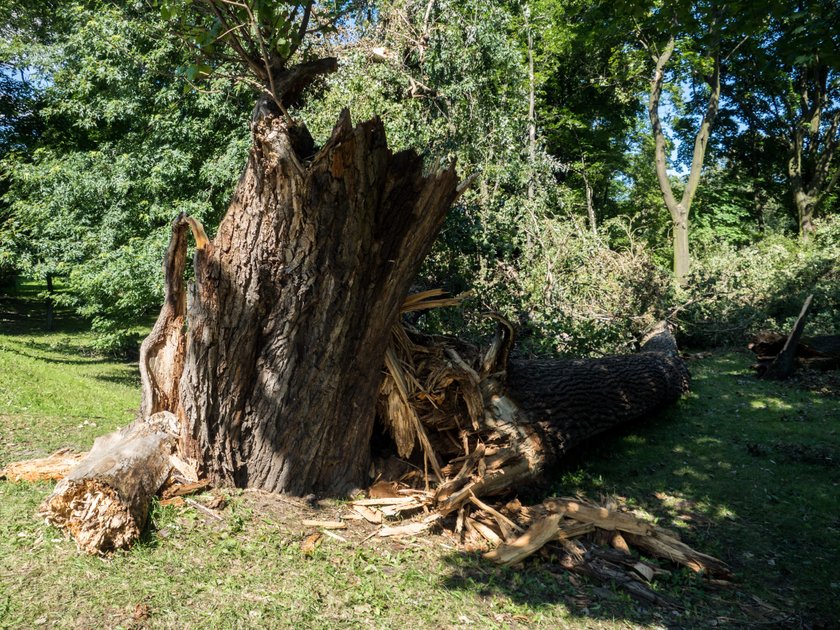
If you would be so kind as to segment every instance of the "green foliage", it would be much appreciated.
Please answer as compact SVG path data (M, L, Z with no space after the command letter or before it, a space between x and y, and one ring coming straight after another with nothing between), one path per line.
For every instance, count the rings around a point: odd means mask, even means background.
M814 293L814 304L808 323L808 334L836 333L840 325L840 229L840 220L834 219L819 223L816 239L804 245L799 239L771 235L749 247L736 248L723 243L704 258L691 280L690 291L685 300L691 304L678 315L687 341L692 346L714 346L724 344L743 345L749 335L761 330L788 331L808 294Z
M453 208L416 287L441 286L455 293L473 289L472 310L495 309L522 324L523 349L533 352L592 354L627 349L640 331L687 300L710 294L678 312L693 342L736 341L738 332L717 335L715 326L739 331L782 323L780 302L793 285L779 270L788 267L801 288L816 280L830 253L830 243L815 243L812 255L787 240L794 227L786 178L789 125L799 98L794 83L802 68L828 67L827 84L837 90L832 3L818 2L809 14L781 0L764 10L741 2L720 7L690 0L665 5L641 0L495 3L488 0L382 0L376 3L339 2L317 7L306 17L308 2L165 0L152 5L131 2L26 3L0 0L0 81L4 90L0 102L0 277L62 278L58 301L90 319L103 349L136 344L131 330L156 312L162 294L160 264L172 218L182 209L200 218L212 235L245 159L248 141L245 120L255 94L292 63L337 54L341 66L293 110L323 142L342 108L349 107L355 120L381 115L393 150L420 149L430 169L456 159L462 177L475 175L474 183ZM688 296L674 291L664 270L671 266L671 229L652 164L653 149L645 106L650 77L649 47L659 47L673 34L678 42L661 107L677 169L669 173L675 193L680 194L714 49L726 51L724 95L690 222L692 248L698 255ZM474 338L489 332L487 322L458 312L423 314L427 326ZM535 59L536 147L529 145L529 54ZM830 98L819 124L825 138L837 100ZM837 207L837 194L824 194L821 214L830 217ZM820 153L805 153L806 171L812 172ZM820 315L825 329L838 319L829 313ZM826 220L821 239L835 238ZM807 148L825 146L812 138Z
M183 209L204 221L212 229L218 220L244 161L248 133L242 120L251 102L246 91L232 91L224 81L208 86L215 91L182 96L182 84L173 74L185 55L171 39L159 37L160 25L149 11L96 3L89 5L77 3L62 7L67 26L48 47L35 43L41 54L26 58L25 63L36 63L44 79L39 96L44 129L31 151L8 155L3 163L10 185L3 200L8 218L0 230L0 260L12 261L17 270L36 279L49 275L66 277L67 291L59 298L93 320L102 348L118 349L131 341L130 327L156 311L162 296L161 260L169 234L168 223Z

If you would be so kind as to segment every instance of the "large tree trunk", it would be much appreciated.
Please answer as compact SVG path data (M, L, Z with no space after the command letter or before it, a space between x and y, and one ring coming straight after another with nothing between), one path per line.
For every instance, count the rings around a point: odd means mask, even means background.
M325 147L316 153L311 137L303 126L290 126L281 116L261 116L253 123L253 148L227 214L212 242L205 242L200 226L192 225L199 242L195 258L195 281L183 335L183 290L179 267L184 248L185 219L176 220L167 265L168 296L150 341L144 344L144 415L162 409L176 413L183 427L182 448L216 482L294 493L339 492L364 483L369 466L374 411L390 329L397 321L399 308L458 191L454 167L424 177L422 160L411 150L394 155L387 148L382 122L377 119L353 126L345 110Z
M667 325L659 325L644 341L638 354L583 360L507 360L513 341L512 327L503 322L496 342L485 355L455 339L436 340L415 334L394 344L402 353L398 361L389 362L379 412L394 437L399 454L409 456L418 443L440 480L435 497L438 509L444 513L456 510L471 497L504 492L536 478L569 451L597 435L627 422L649 417L688 391L689 374Z

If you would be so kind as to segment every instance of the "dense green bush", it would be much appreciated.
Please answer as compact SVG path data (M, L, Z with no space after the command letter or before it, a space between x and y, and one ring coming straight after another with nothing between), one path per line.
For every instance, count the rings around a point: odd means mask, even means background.
M748 336L760 330L787 331L798 314L807 295L814 292L814 302L807 329L811 334L840 332L840 218L820 221L816 237L806 244L798 238L772 234L752 245L740 248L724 245L709 253L697 263L686 295L682 298L687 306L676 315L687 343L697 346L710 346L724 344L743 345Z

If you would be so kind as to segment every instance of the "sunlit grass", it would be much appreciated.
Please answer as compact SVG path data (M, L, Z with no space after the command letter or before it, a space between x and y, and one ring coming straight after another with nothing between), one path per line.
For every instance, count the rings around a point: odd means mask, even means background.
M750 357L730 352L691 362L694 390L672 410L598 443L569 461L542 492L566 495L582 492L594 499L616 495L620 503L680 533L692 546L730 562L740 580L734 590L708 590L692 573L672 567L672 577L658 578L655 587L681 602L686 610L678 618L628 599L626 595L569 576L545 557L527 561L524 569L497 569L475 555L455 551L446 539L426 538L389 543L344 544L328 538L310 558L301 555L299 544L306 530L280 513L260 511L234 491L223 524L208 523L192 508L154 507L152 529L136 547L106 560L79 555L73 544L34 516L51 485L0 482L0 627L403 627L488 627L605 628L682 626L705 627L720 617L751 622L755 595L779 609L804 615L805 620L829 622L834 618L840 556L840 474L838 470L840 401L794 387L757 381L749 371ZM37 316L5 320L0 337L0 462L45 454L63 445L85 450L95 437L133 420L139 400L136 365L97 357L90 349L91 337L80 322L65 322L59 331L45 332Z
M840 398L811 393L792 384L757 381L750 371L751 357L743 352L720 354L691 363L693 393L654 422L641 424L622 435L599 443L561 473L557 488L567 492L571 488L587 494L619 495L657 517L663 525L679 529L690 543L731 563L741 580L740 590L758 595L782 610L810 615L825 621L835 620L837 591L829 588L840 562L840 547L834 543L840 533L840 471L836 464L840 455ZM807 559L807 570L802 570L803 559ZM644 448L639 448L641 438L647 442Z

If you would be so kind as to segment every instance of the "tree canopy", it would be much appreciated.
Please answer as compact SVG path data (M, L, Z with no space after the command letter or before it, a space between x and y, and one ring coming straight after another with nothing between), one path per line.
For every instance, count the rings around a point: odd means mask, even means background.
M259 98L306 122L318 142L325 142L342 108L349 107L356 118L381 115L392 146L419 148L430 167L456 158L462 176L474 176L474 184L453 208L416 284L459 292L473 288L475 299L518 320L535 351L593 353L621 347L652 320L677 308L689 334L706 335L709 321L738 321L739 330L791 314L785 304L816 281L827 296L837 293L832 255L837 226L840 126L840 12L833 1L752 3L687 0L675 3L587 1L388 0L335 3L209 0L28 2L0 2L0 153L0 273L60 279L58 298L94 321L104 348L124 348L133 327L154 312L162 297L160 263L172 218L184 209L214 231L241 170L254 104ZM683 218L693 263L680 288L671 281L673 246ZM338 70L310 84L288 74L292 68L337 58ZM441 331L481 325L457 314L426 316ZM754 257L768 270L744 273L739 264ZM815 318L833 321L837 311L825 306ZM669 196L685 215L668 212Z

